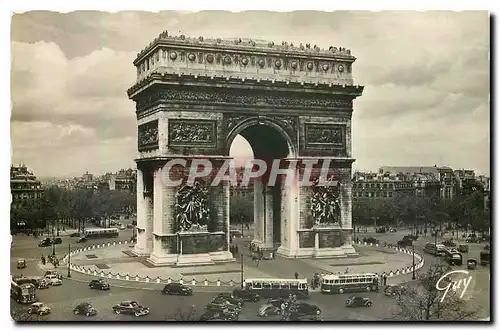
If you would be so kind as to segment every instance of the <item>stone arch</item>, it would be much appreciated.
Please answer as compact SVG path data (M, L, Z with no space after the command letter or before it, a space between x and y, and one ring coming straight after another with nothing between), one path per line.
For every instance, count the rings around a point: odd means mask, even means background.
M231 145L237 135L242 133L245 130L253 126L260 125L264 125L272 128L278 132L286 142L290 154L289 157L294 158L298 156L298 152L297 139L292 139L292 138L285 128L283 128L284 125L277 120L273 118L266 116L251 116L238 122L227 134L225 138L225 155L229 155ZM295 132L295 136L297 136L297 132Z

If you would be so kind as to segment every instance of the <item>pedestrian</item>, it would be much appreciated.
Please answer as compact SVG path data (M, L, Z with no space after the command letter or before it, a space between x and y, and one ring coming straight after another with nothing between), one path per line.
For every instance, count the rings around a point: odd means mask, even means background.
M348 274L349 272L349 268L347 268L346 267L345 274Z
M383 286L386 286L387 284L387 275L384 274L383 279Z
M234 248L235 248L235 253L238 254L238 247L236 244Z
M295 279L298 279L299 275L298 272L295 272Z

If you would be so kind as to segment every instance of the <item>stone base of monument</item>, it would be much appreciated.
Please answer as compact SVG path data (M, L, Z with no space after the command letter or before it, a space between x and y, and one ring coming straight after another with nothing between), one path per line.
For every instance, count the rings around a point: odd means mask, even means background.
M150 254L146 252L146 250L142 247L140 247L136 244L131 251L132 253L133 254L139 257L146 257L150 255Z
M176 254L159 254L151 253L149 258L146 261L157 267L164 266L175 266L178 260L178 255Z
M228 251L219 251L215 252L210 252L209 254L211 258L214 263L222 263L233 262L237 260L234 258L232 253Z
M203 253L199 254L194 254L178 255L177 260L175 264L177 266L192 266L211 265L215 264L215 263L212 259L209 253Z

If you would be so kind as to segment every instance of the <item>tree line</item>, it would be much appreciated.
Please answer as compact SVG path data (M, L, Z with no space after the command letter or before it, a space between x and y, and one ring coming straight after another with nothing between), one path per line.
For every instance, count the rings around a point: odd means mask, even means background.
M353 201L352 215L353 223L357 226L391 226L402 225L410 227L441 228L444 226L462 229L467 229L473 232L479 232L488 231L490 215L489 208L485 208L484 192L480 191L476 191L469 194L459 194L454 199L448 200L443 200L438 197L434 198L430 197L421 197L398 195L391 199L365 199L361 198Z
M10 209L11 229L18 229L20 228L33 230L44 228L50 225L57 227L65 225L80 229L83 229L88 222L104 219L108 219L113 215L121 213L131 214L136 210L136 197L134 193L129 192L119 191L80 189L70 190L54 186L45 187L42 197L38 199L26 200L22 205Z

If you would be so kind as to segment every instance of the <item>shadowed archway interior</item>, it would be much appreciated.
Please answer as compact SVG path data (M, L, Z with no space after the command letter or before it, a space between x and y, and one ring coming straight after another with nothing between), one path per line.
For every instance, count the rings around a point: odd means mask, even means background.
M271 126L261 124L257 124L244 129L239 133L251 145L254 159L262 159L268 161L268 167L272 166L272 160L286 158L291 154L285 137L279 132ZM273 233L273 243L277 244L281 242L281 186L278 178L274 187L267 187L266 182L259 186L255 186L254 191L254 211L262 209L263 213L254 213L254 218L263 217L264 224L270 221L267 218L270 213L272 215ZM265 198L266 190L268 195L271 194L271 205L268 205L269 199ZM264 239L266 236L266 227L264 227ZM272 208L272 213L266 212Z

